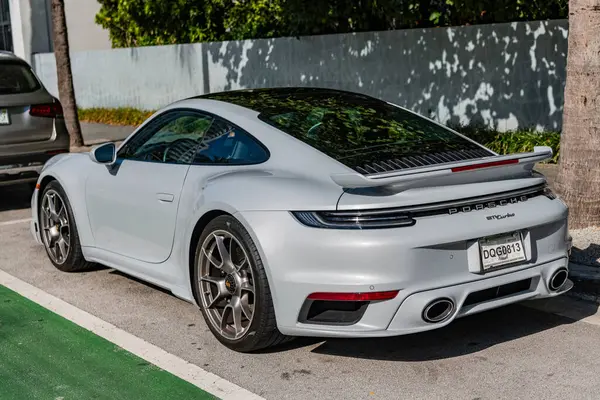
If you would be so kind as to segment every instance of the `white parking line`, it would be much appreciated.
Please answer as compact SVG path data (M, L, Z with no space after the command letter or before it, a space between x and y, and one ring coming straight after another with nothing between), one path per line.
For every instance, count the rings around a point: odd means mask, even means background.
M12 290L47 309L111 342L137 356L223 400L264 400L263 398L244 389L172 354L158 347L72 305L5 272L0 269L0 284Z
M12 220L10 221L0 222L0 226L15 225L13 224L27 223L31 221L31 218L25 218L27 219Z

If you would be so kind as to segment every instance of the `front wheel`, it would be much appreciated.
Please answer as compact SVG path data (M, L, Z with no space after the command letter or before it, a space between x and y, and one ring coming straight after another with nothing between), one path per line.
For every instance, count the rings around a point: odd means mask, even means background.
M87 262L83 256L76 225L71 206L64 190L60 184L56 181L52 181L44 188L39 205L38 213L41 237L50 260L57 269L66 272L75 272L89 270L93 265L93 263Z
M280 344L290 339L279 332L276 325L274 308L265 271L257 249L250 236L238 220L225 214L216 218L210 222L204 230L197 244L193 277L195 293L205 320L211 331L222 344L235 351L248 352Z

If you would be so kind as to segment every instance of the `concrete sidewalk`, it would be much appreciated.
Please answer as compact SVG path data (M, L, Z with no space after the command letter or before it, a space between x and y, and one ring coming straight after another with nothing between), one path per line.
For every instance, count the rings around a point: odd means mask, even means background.
M111 141L119 141L123 140L131 134L135 129L135 127L129 126L124 126L108 125L96 123L80 122L85 145L89 146Z

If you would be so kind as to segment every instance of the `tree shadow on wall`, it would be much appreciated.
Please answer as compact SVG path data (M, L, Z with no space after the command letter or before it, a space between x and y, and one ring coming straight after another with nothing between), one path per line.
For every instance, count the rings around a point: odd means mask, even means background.
M335 88L360 92L391 101L446 124L460 125L477 124L502 131L518 128L541 128L549 130L560 130L562 122L562 110L567 48L567 20L500 24L447 28L421 29L318 36L209 43L204 43L205 89L211 92L248 88L287 86L301 86Z

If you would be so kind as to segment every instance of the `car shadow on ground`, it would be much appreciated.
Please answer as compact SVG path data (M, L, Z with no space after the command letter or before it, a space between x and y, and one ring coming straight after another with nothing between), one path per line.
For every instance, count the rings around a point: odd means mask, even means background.
M323 339L301 338L284 345L272 348L267 352L279 352L301 347L316 346L310 351L316 354L389 361L415 362L448 359L476 353L491 347L576 322L572 319L541 311L523 305L517 304L458 319L445 327L422 333L386 338L360 339ZM590 303L584 307L585 312L578 316L582 319L595 313L599 305Z
M31 198L33 191L32 185L27 184L18 184L20 185L0 186L0 212L2 211L21 210L30 208L31 204Z
M355 339L333 339L300 337L284 344L257 351L257 354L277 353L304 348L315 354L388 361L416 362L448 359L473 354L494 346L541 333L545 331L569 325L594 314L598 311L599 304L588 302L579 302L577 311L572 318L568 318L527 306L529 304L539 306L568 297L564 295L560 298L539 300L506 306L458 319L444 327L422 333L383 338ZM121 272L114 270L109 273L118 275L164 293L172 297L177 298L169 291Z
M169 290L156 285L149 282L144 281L138 278L113 269L109 272L110 274L120 276L124 278L128 279L157 291L159 291L171 297L183 301L181 302L186 302L185 300L181 299L176 296ZM102 269L111 269L105 266L101 266Z
M573 246L570 261L574 262L578 264L585 265L593 267L600 267L600 245L595 243L591 243L585 248L580 248L576 246Z

